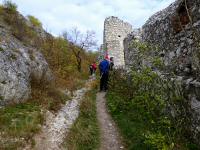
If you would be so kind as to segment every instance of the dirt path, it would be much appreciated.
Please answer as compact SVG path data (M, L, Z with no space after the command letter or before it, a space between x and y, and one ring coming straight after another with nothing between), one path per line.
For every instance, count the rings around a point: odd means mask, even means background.
M88 82L85 87L81 89L76 91L71 101L69 101L63 106L61 110L59 110L57 114L52 114L51 112L47 112L46 115L46 122L42 129L41 133L35 136L35 140L36 144L34 149L37 150L60 150L62 149L60 146L70 129L73 124L78 117L79 113L79 110L80 102L84 96L84 95L90 88L90 82L93 80L89 81Z
M121 138L119 134L115 124L110 115L108 114L106 106L105 93L106 92L101 92L97 93L97 114L98 120L100 124L101 132L101 143L100 150L121 150L125 148L122 145Z

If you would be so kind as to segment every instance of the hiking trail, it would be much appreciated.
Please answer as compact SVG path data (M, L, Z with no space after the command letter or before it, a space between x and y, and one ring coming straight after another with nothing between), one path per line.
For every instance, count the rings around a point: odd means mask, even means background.
M119 134L118 130L114 122L109 114L107 110L106 103L105 94L107 93L103 92L99 92L98 94L97 92L97 97L96 101L97 105L97 117L100 125L101 135L101 143L100 150L120 150L124 149L121 138Z
M90 89L90 84L93 79L90 79L83 88L78 90L74 92L72 100L66 102L66 104L55 114L52 113L48 111L46 113L46 122L41 131L38 135L36 135L34 139L35 139L36 144L34 148L36 150L60 150L62 149L61 145L63 141L63 140L67 135L71 127L78 117L79 115L79 109L80 103L83 98L85 93Z

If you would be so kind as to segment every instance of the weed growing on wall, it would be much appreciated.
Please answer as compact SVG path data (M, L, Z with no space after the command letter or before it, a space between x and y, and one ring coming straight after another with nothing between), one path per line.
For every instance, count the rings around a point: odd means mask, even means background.
M152 45L148 43L139 41L137 40L133 40L133 41L129 47L130 48L135 50L136 54L134 57L134 62L136 62L132 64L132 67L136 69L141 69L141 67L145 67L146 66L150 67L155 70L156 69L163 70L164 68L164 63L162 57L160 56L161 52L161 49L156 45Z

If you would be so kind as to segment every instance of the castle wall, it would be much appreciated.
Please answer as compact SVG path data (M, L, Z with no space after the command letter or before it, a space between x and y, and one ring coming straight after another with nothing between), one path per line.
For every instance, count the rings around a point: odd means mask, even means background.
M104 26L104 48L107 53L109 56L114 58L114 62L115 66L123 66L125 65L124 56L124 50L123 41L126 36L130 33L132 32L132 26L128 23L121 20L116 17L114 17L112 16L105 19Z
M164 76L166 76L172 80L178 80L182 85L187 98L191 105L191 109L193 110L194 114L199 114L197 118L193 118L197 123L200 118L200 93L199 95L200 87L200 47L199 43L200 39L200 1L194 0L187 0L187 5L185 5L185 0L178 0L165 9L157 13L150 18L149 19L140 30L140 32L133 32L126 37L124 41L125 53L125 61L127 68L141 66L144 62L149 64L150 68L152 62L148 61L148 58L156 56L158 58L162 61L164 65L162 70L159 70L159 68L153 68ZM138 60L139 52L138 48L130 45L136 40L152 46L151 51L146 55L145 60ZM194 134L200 134L199 125L198 123L193 126ZM173 77L168 76L173 73Z

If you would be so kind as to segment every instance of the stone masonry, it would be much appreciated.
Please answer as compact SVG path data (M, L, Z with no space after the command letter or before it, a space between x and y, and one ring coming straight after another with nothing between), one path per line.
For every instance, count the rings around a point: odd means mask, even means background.
M124 50L123 41L125 37L127 37L128 34L132 32L132 26L128 23L123 21L116 17L111 16L111 17L106 18L104 24L104 37L103 41L104 57L107 53L109 57L113 57L115 66L125 66L124 55Z
M193 113L199 116L192 119L197 122L197 124L194 124L192 128L195 136L200 135L200 127L198 123L200 119L200 65L200 48L199 44L200 38L200 0L177 0L168 7L161 11L155 14L145 23L141 29L136 30L127 36L124 41L125 52L125 64L127 68L133 67L138 69L140 66L148 64L149 67L158 72L163 76L167 76L171 78L171 80L179 81L183 87L187 99L191 106ZM135 41L139 41L146 44L151 46L148 55L142 60L136 60L140 54L137 48L132 46ZM163 69L155 68L152 64L152 62L148 61L150 57L155 57L160 60L163 64ZM198 137L197 139L196 143L200 143ZM173 73L173 77L168 76Z

